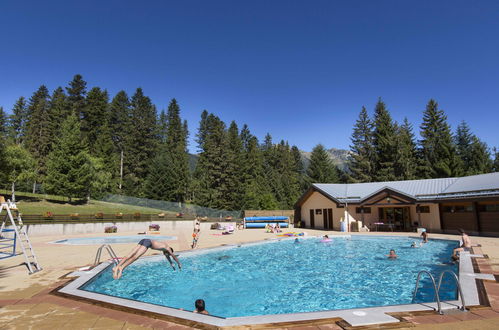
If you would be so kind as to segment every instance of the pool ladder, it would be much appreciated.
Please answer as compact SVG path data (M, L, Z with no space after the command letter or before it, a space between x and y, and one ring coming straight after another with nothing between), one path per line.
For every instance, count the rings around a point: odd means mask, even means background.
M118 264L118 258L111 246L107 244L104 244L100 246L96 253L95 261L94 262L94 266L96 266L100 261L101 256L103 248L104 249L106 249L113 262L116 264Z
M458 293L462 303L462 306L457 308L463 311L466 310L465 302L461 287L457 275L453 271L449 270L445 270L441 273L439 278L438 285L436 285L435 279L432 274L427 271L423 270L418 273L416 283L415 289L413 293L413 297L412 302L415 302L417 292L419 288L419 282L422 274L428 274L432 282L435 291L435 295L437 304L437 310L439 314L443 314L441 303L440 296L439 298L440 289L444 275L447 273L451 274L457 285Z

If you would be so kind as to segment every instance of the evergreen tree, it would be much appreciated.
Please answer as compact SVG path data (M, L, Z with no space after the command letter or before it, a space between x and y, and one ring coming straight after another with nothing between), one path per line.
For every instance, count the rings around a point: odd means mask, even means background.
M159 124L164 126L163 132L164 138L163 146L152 162L145 185L145 195L154 198L158 198L163 200L183 202L187 199L190 175L189 170L189 161L187 149L187 145L188 131L186 122L182 123L180 115L180 109L176 100L173 98L169 105L167 113L162 120ZM156 188L152 187L155 183L160 186Z
M225 203L223 193L227 178L225 171L225 155L226 141L225 124L216 116L212 114L207 115L203 112L198 133L198 146L201 151L199 157L194 174L196 182L195 183L196 190L194 196L196 203L203 206L215 208L223 208Z
M244 151L246 152L248 151L250 139L254 138L246 124L244 124L241 130L240 135L240 139L242 143Z
M305 168L303 163L303 159L300 151L297 146L292 146L291 151L292 158L294 164L293 169L296 174L298 178L300 188L299 189L299 194L303 193L308 187L307 188L307 183L305 175Z
M375 162L374 173L373 177L374 181L388 181L395 180L395 173L396 143L396 128L384 102L380 99L379 99L375 109L374 120L373 145Z
M312 151L310 160L310 164L307 170L307 175L309 183L335 183L339 182L337 170L322 144L318 144L318 145L314 147Z
M109 106L110 116L109 129L113 143L114 143L116 156L118 160L117 165L112 171L113 177L116 178L117 183L116 188L118 188L120 192L123 186L123 173L131 173L132 170L128 167L125 169L121 165L124 161L125 149L131 144L130 142L133 128L131 118L130 102L126 92L120 91L115 96ZM126 154L132 153L134 150L126 150ZM130 166L130 162L127 162L126 166Z
M58 87L52 94L49 105L50 110L51 125L52 137L52 141L59 131L62 122L69 116L71 112L68 105L67 98L62 87Z
M366 108L362 107L359 117L355 124L351 139L352 145L350 145L351 157L348 166L350 170L351 181L356 182L369 182L373 181L374 175L374 159L373 136L372 122L369 118Z
M278 177L279 189L276 193L276 197L279 203L280 209L291 209L296 201L299 197L301 192L300 185L300 177L296 170L296 161L292 154L291 149L288 143L282 140L276 147L277 160L276 167L276 173L278 173Z
M493 164L491 158L491 156L486 143L482 142L477 136L473 136L471 146L471 160L467 174L470 175L482 174L491 172L493 168Z
M493 163L493 171L495 172L499 172L499 152L497 148L495 146L493 149L494 160Z
M142 195L143 183L147 176L150 162L153 158L156 152L157 144L157 135L156 110L148 96L144 95L141 88L137 88L136 92L132 97L130 106L131 110L131 122L133 125L129 135L126 139L126 144L124 152L125 186L125 191L129 194L136 196Z
M14 143L19 144L23 142L26 131L27 107L26 101L24 97L20 97L16 102L12 110L12 114L9 119L9 134Z
M455 142L457 156L459 157L459 161L460 171L463 175L469 175L470 166L472 161L472 147L473 135L470 130L469 126L463 121L457 126L456 134L454 138Z
M419 141L420 147L419 153L422 164L419 171L422 178L439 178L455 176L459 176L459 164L449 125L447 123L447 118L443 110L439 109L436 101L431 99L428 103L423 115L423 121L420 134L423 139Z
M166 114L164 110L162 110L159 116L158 121L158 130L159 142L163 144L167 143L166 142L167 133L167 129L168 123Z
M93 87L88 93L85 102L85 104L81 111L81 123L82 137L86 139L91 153L95 155L92 151L95 149L96 143L99 139L100 134L105 130L108 125L110 118L108 110L108 102L109 100L107 91L102 90L98 87Z
M83 117L82 116L82 112L84 111L86 90L86 83L80 74L76 74L73 78L73 80L69 83L69 87L65 87L68 94L67 100L69 109L79 118Z
M26 124L27 130L25 140L26 138L26 146L37 162L37 173L40 177L38 181L43 178L46 170L46 159L51 150L54 133L52 130L52 123L54 120L51 116L49 104L49 93L47 88L43 84L33 95L30 99L28 109L27 123Z
M227 132L227 147L225 150L225 166L224 170L227 177L226 184L221 187L221 195L224 196L226 208L230 210L240 210L242 207L242 201L244 194L244 186L242 185L243 175L243 144L240 137L238 127L234 120L232 121Z
M66 196L70 202L74 198L83 198L88 196L89 190L89 186L92 180L92 171L86 144L84 140L81 139L79 122L75 114L71 114L62 124L60 133L55 142L53 151L50 154L47 163L47 174L44 186L46 192L59 195Z
M0 137L4 139L5 140L7 140L8 132L8 128L7 123L8 125L7 116L3 108L4 107L0 107Z
M415 139L411 124L408 121L406 117L402 126L398 127L397 132L397 140L396 159L394 165L396 180L411 180L417 178L417 170L418 166L417 151Z

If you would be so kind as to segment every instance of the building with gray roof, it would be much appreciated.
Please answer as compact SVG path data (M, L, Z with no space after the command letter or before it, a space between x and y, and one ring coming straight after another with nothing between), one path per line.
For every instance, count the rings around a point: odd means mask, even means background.
M420 227L436 232L452 232L460 227L472 233L490 234L499 233L499 172L464 177L398 181L340 184L327 184L315 183L302 195L295 205L295 221L307 227L334 230L339 230L343 226L348 230L390 230L413 231Z

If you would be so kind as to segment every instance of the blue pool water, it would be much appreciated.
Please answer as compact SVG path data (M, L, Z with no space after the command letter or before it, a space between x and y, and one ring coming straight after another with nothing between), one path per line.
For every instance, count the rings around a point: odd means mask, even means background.
M72 238L60 240L53 242L58 244L81 245L108 244L131 243L137 243L142 239L165 240L174 240L177 238L173 236L157 235L131 235L127 236L114 236L94 237L76 238Z
M420 248L409 248L413 238L379 238L354 236L350 239L334 237L332 243L322 243L316 238L302 239L299 244L289 239L280 241L213 251L200 254L180 257L183 267L183 271L173 271L164 259L142 260L133 264L125 270L121 279L113 280L110 266L80 289L145 302L193 311L195 299L204 299L211 315L226 317L305 312L403 304L411 304L417 273L421 270L427 270L437 277L445 268L458 272L457 265L446 264L457 242L438 240L432 240ZM417 298L418 302L433 301L434 293L429 281L425 279ZM456 299L456 289L453 282L444 282L441 297L450 300ZM394 260L385 257L393 248L400 257Z

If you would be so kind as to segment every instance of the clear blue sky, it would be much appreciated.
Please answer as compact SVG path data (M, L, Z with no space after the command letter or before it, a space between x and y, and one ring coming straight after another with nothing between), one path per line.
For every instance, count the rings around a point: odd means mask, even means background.
M275 141L284 139L308 152L319 142L327 147L348 148L353 125L362 106L366 106L371 114L378 97L382 97L396 121L402 121L406 115L418 132L425 104L434 97L446 112L453 130L462 119L469 123L473 132L491 146L499 146L499 1L254 1L49 1L5 1L0 1L0 105L9 112L18 96L29 97L42 83L51 90L61 85L65 87L76 73L82 74L89 87L96 86L108 89L111 95L122 89L132 94L139 85L159 109L165 109L170 99L175 97L181 105L182 117L188 120L192 136L196 133L201 111L206 108L228 123L233 119L241 126L245 122L260 140L270 131Z

